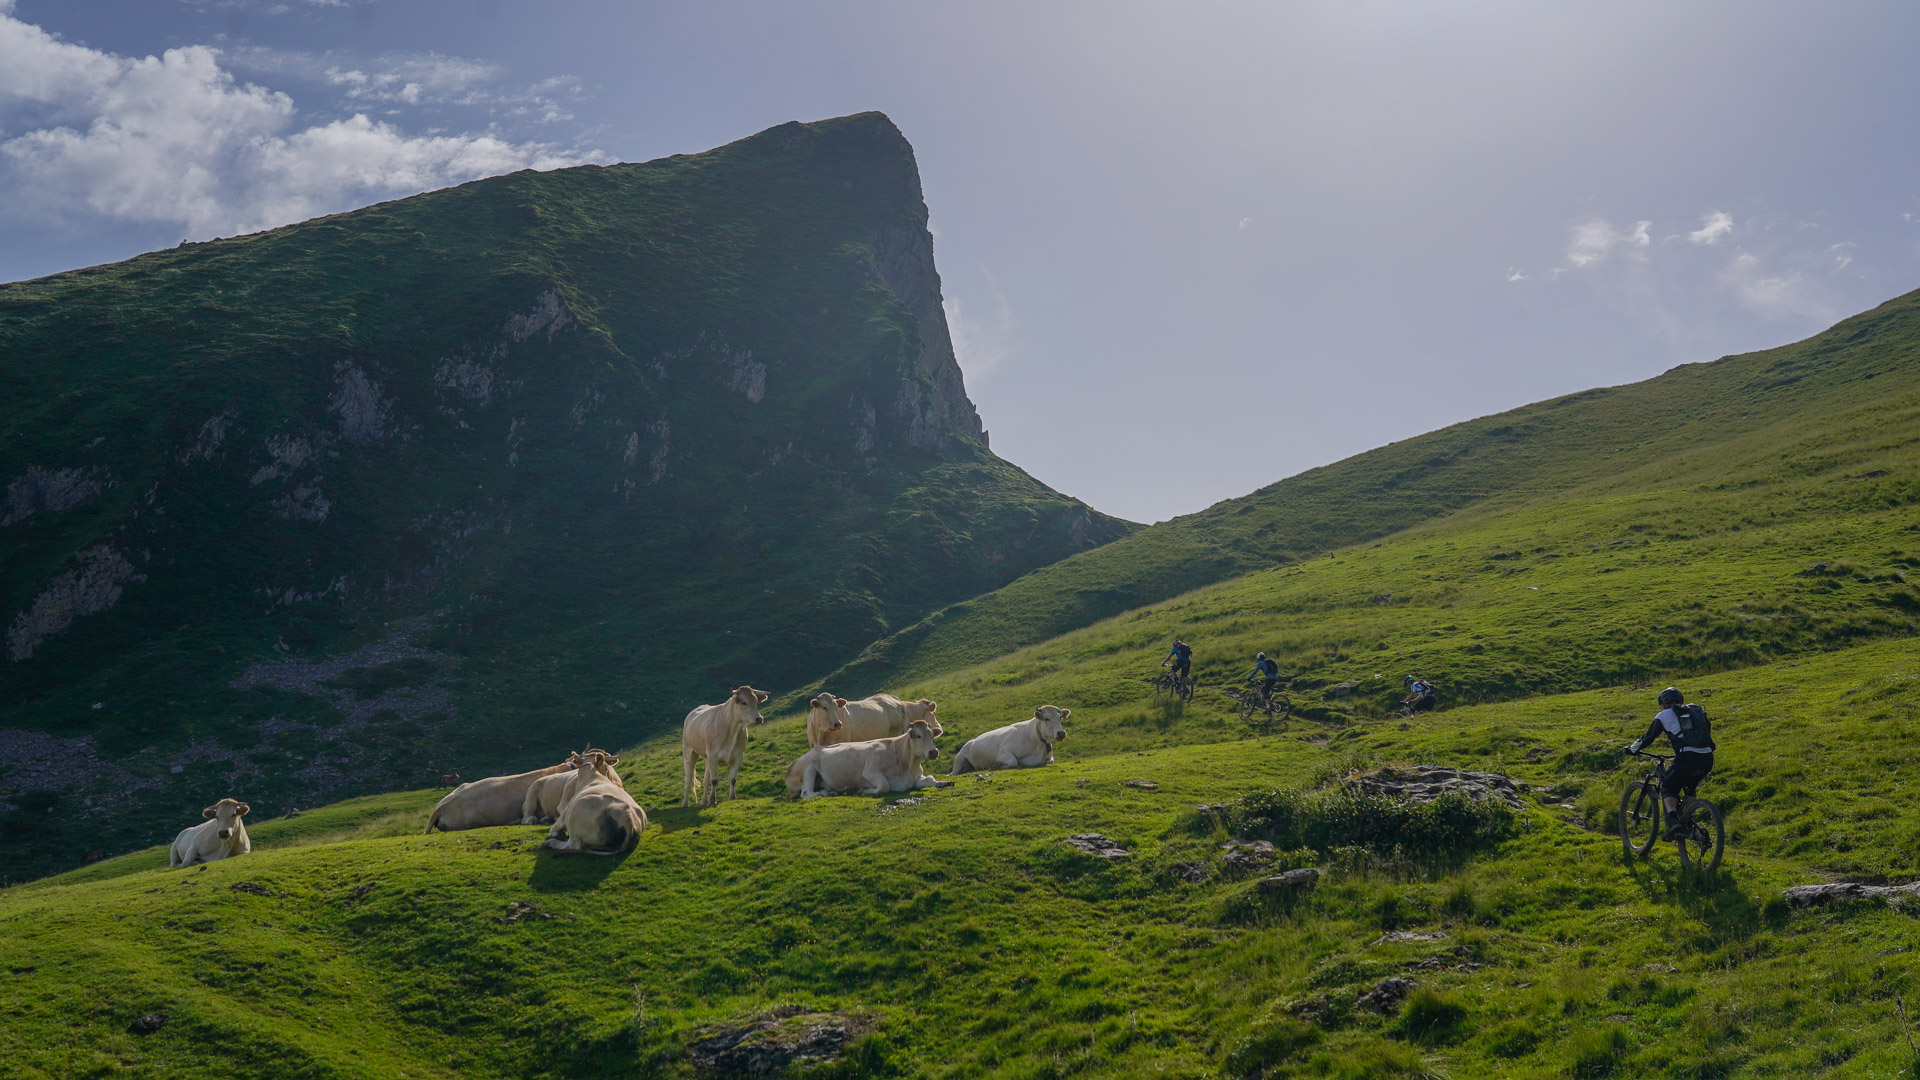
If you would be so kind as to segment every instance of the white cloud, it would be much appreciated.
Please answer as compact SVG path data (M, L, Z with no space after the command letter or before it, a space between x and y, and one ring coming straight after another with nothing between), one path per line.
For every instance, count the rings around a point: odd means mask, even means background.
M1714 245L1732 233L1734 226L1733 218L1725 212L1713 211L1704 216L1701 228L1687 233L1687 239L1694 245Z
M133 222L174 224L194 238L258 230L374 201L522 168L554 168L602 156L570 153L545 144L512 142L489 133L414 135L363 115L303 124L290 95L234 79L217 49L192 45L137 59L70 44L0 11L0 129L22 132L0 142L0 172L14 212L98 216ZM481 75L443 57L414 65L411 79L399 68L358 82L366 94L397 102L450 94Z
M1253 221L1252 217L1244 217L1238 220L1237 228L1243 231L1247 229L1252 225Z
M1719 274L1718 279L1722 285L1730 289L1743 305L1756 314L1775 320L1806 320L1829 322L1838 320L1838 309L1824 298L1808 279L1797 269L1770 272L1763 267L1761 259L1751 253L1741 252L1735 256Z
M1593 219L1571 225L1566 258L1574 268L1584 268L1604 261L1615 247L1624 245L1634 257L1644 257L1644 253L1651 243L1649 231L1652 222L1644 220L1637 221L1631 231L1619 231L1609 222L1603 219Z
M1512 283L1527 280L1529 275L1510 267L1505 279L1507 283Z
M968 381L973 382L990 376L1000 369L1013 351L1015 328L1011 306L991 272L983 265L981 271L992 297L992 310L983 317L967 307L957 294L942 300L956 356Z

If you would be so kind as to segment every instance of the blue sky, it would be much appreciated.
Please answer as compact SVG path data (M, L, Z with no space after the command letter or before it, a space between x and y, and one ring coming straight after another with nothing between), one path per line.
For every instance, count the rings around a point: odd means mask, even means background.
M0 0L0 280L16 280L365 204L505 170L696 152L788 120L884 109L916 145L963 369L999 452L1054 486L1136 521L1164 519L1385 442L1526 402L1793 340L1920 285L1920 64L1920 9L1910 4L1661 3L1440 5L1362 0L1238 3L521 3L514 0L390 0L370 3L228 0Z

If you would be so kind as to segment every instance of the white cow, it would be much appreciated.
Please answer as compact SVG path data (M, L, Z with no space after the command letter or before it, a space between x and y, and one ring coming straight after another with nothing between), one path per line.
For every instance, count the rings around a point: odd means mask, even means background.
M581 754L576 752L569 755L566 769L535 778L528 787L522 805L521 824L546 824L554 821L562 805L568 787L575 777Z
M786 773L786 785L790 795L808 799L832 791L850 791L869 795L939 786L941 782L923 774L922 763L938 757L934 731L925 721L914 721L903 734L889 738L814 747L795 760Z
M173 842L169 853L169 868L180 868L247 854L252 849L242 818L251 811L249 806L229 798L224 798L203 810L204 822L181 831Z
M837 697L829 693L821 693L809 701L807 735L810 747L844 741L837 736L847 719L847 699Z
M448 831L517 824L522 821L526 795L529 788L539 778L574 769L573 763L564 762L553 766L513 775L491 777L462 784L442 798L432 811L425 831L430 834L437 828Z
M986 732L967 742L955 754L949 775L981 770L1037 767L1053 763L1053 745L1067 736L1063 723L1072 710L1043 705L1029 719Z
M612 768L619 761L597 750L583 756L573 776L571 792L541 846L562 853L581 853L601 855L622 854L636 847L647 824L645 812L620 783Z
M704 757L706 762L701 793L702 806L715 806L718 800L718 775L723 769L727 775L727 798L734 798L737 778L747 745L749 727L764 721L758 708L770 695L743 684L722 704L698 706L687 715L683 731L683 806L689 806L694 794L696 757Z
M840 728L827 737L826 744L865 741L896 736L905 732L913 721L925 721L937 737L944 732L935 714L937 703L926 699L906 703L892 694L880 693L862 699L845 703L846 715Z

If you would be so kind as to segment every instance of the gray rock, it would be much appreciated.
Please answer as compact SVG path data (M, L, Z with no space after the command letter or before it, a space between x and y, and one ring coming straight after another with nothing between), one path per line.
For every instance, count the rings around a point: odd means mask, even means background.
M1358 998L1355 1003L1356 1007L1384 1014L1393 1011L1408 995L1415 985L1414 980L1394 975L1383 980Z
M1897 909L1920 900L1920 880L1899 886L1878 886L1847 882L1792 887L1785 890L1784 897L1791 906L1806 907L1841 900L1878 899Z
M155 1014L151 1013L139 1016L130 1023L129 1030L134 1033L143 1035L150 1034L158 1030L168 1022L169 1018L166 1014Z
M1322 872L1316 868L1299 868L1261 879L1258 886L1263 892L1284 893L1292 893L1315 888Z
M741 1021L711 1025L698 1030L687 1044L687 1053L696 1071L705 1075L736 1076L783 1076L795 1066L829 1062L839 1057L850 1043L873 1027L871 1020L858 1015L829 1012L810 1012L797 1005L783 1005Z
M1065 843L1089 854L1108 859L1122 859L1130 857L1131 853L1113 841L1097 833L1073 834L1065 839Z
M1207 880L1211 872L1203 862L1183 862L1174 864L1169 868L1175 876L1190 883L1201 883Z
M1244 840L1234 837L1221 846L1226 853L1222 860L1223 868L1232 873L1241 874L1260 869L1273 860L1276 854L1272 843L1262 840Z
M1463 794L1476 800L1497 799L1516 811L1524 808L1520 785L1503 774L1470 771L1435 765L1417 765L1408 767L1387 767L1346 781L1348 788L1367 794L1400 797L1418 803L1426 803L1448 793Z
M1145 790L1157 790L1159 786L1156 782L1150 780L1140 779L1131 779L1124 782L1124 786Z

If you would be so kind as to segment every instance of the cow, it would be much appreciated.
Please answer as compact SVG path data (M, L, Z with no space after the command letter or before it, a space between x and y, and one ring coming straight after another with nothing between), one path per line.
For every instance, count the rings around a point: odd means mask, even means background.
M810 747L840 742L839 733L847 718L847 700L824 692L810 700L807 724L807 736Z
M242 819L250 810L249 806L229 798L224 798L203 810L203 823L182 830L173 841L169 856L169 868L180 868L247 854L252 847Z
M827 737L827 743L865 741L896 736L905 732L913 721L925 721L937 737L944 732L935 714L936 702L924 699L914 702L905 702L891 694L881 693L856 701L847 702L845 706L846 715L840 728Z
M540 846L561 853L580 853L600 855L620 855L636 847L647 824L645 812L620 783L612 768L619 761L597 750L582 756L572 778L571 792L552 825L548 837Z
M440 800L431 813L425 831L430 834L437 828L447 831L516 824L521 822L527 790L536 779L575 768L568 761L553 766L513 775L490 777L462 784Z
M849 791L870 795L938 786L942 783L923 773L922 763L939 757L934 741L936 733L927 722L916 720L900 735L888 738L814 747L797 758L786 772L786 786L791 797L810 798L832 791Z
M456 773L450 773L441 775L440 782L441 787L451 788L459 785L461 781L460 774Z
M708 807L718 804L718 773L727 772L727 798L734 798L737 778L744 756L750 726L763 722L759 707L770 695L743 684L722 704L698 706L687 715L683 731L683 807L690 805L694 793L696 757L704 757L706 761L700 805Z
M1053 745L1067 736L1063 723L1072 710L1043 704L1029 719L986 732L967 742L955 753L949 775L981 770L1037 767L1053 763Z
M576 752L569 755L566 769L535 778L529 785L522 803L520 824L546 824L554 821L563 802L567 787L574 780L581 755Z

